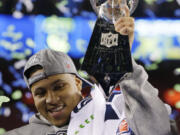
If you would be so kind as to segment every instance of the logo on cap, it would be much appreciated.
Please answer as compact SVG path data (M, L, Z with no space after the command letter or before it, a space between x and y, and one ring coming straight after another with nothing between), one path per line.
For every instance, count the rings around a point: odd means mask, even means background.
M70 64L67 64L66 67L69 68L70 68Z

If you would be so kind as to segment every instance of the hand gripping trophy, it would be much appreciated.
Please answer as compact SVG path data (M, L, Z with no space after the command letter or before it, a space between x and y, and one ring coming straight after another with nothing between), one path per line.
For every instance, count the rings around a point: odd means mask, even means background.
M138 0L90 0L92 6L98 16L90 41L89 45L87 49L81 69L87 71L89 75L90 75L96 78L96 80L100 83L104 90L106 94L107 95L108 95L110 87L115 85L117 82L125 73L133 71L131 59L130 47L129 42L128 36L122 35L115 31L114 23L121 17L126 16L126 13L127 7L131 14L132 14L136 8L138 3Z

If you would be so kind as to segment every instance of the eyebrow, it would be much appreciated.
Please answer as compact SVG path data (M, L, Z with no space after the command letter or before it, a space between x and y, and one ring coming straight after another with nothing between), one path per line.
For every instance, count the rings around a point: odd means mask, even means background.
M55 80L55 81L51 83L51 85L55 85L60 82L61 83L65 82L63 81L65 80L57 79L59 80Z
M39 88L33 89L35 90L31 92L35 93L39 91L44 90L46 90L42 87L37 87Z
M55 85L60 82L61 83L65 82L63 81L65 80L58 79L54 81L49 85ZM35 88L34 91L35 92L37 92L39 90L44 90L44 88L42 87L37 87L39 88Z

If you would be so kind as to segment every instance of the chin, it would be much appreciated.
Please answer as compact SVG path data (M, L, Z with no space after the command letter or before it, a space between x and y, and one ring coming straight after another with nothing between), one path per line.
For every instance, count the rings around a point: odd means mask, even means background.
M69 120L55 120L50 123L56 126L59 127L61 127L67 125L69 122Z

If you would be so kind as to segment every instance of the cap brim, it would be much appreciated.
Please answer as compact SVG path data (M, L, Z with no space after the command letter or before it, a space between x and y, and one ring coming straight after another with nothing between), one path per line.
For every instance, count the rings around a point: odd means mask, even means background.
M82 80L85 84L86 85L94 86L93 85L93 84L87 80L81 77L80 75L76 74L76 76Z

